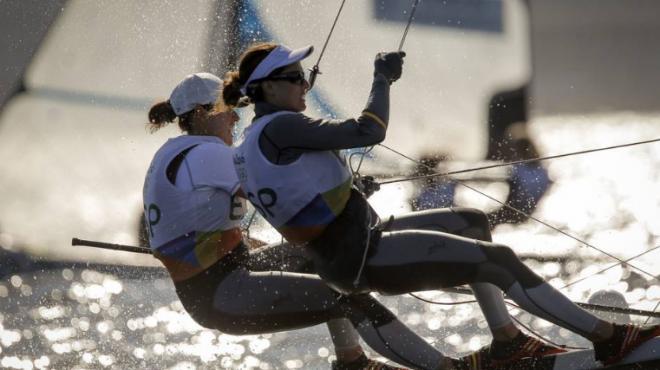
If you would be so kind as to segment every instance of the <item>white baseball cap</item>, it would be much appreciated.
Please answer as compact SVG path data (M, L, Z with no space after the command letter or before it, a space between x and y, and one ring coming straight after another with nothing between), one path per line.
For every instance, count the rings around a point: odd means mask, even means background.
M293 50L288 47L283 45L279 45L268 54L259 64L252 73L241 89L241 92L245 95L247 91L247 86L254 81L264 78L277 69L302 60L309 56L313 51L313 46L308 46Z
M169 101L176 115L179 116L194 109L198 105L215 104L222 86L222 80L218 77L210 73L201 72L188 75L174 88L170 96Z

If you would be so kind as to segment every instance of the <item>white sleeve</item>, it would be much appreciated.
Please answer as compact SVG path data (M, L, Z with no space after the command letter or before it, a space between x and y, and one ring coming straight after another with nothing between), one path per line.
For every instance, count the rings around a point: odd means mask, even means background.
M192 185L194 189L205 187L219 188L231 195L237 191L240 185L233 163L233 149L223 144L217 143L203 143L192 149L186 156L183 165L188 168L182 170L188 170Z

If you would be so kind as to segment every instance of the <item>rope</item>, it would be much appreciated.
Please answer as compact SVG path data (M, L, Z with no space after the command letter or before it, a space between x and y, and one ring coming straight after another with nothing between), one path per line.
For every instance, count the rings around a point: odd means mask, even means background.
M617 263L588 276L566 284L563 289L620 265L626 264L636 270L641 272L655 280L660 281L658 277L629 263L631 261L655 250L660 248L660 245L641 253L627 259L623 260L604 251L587 242L580 239L523 211L502 202L466 184L459 180L456 180L457 183L508 208L581 243L603 254L618 261ZM580 151L556 155L487 166L457 171L415 177L381 182L380 185L404 181L456 174L492 168L539 161L584 154L651 143L660 141L660 138L630 143L617 145L601 148ZM382 144L379 145L413 162L426 167L431 169L431 167L404 154ZM425 302L433 304L450 305L456 305L470 303L475 301L464 301L452 303L436 302L426 300L411 293L411 296ZM526 328L529 332L542 339L556 346L556 344L523 325L517 319L512 318L519 324ZM644 323L645 326L660 306L660 300L651 312L651 314L646 313L647 317Z
M408 21L406 26L401 40L398 49L399 52L401 52L408 32L410 27L416 10L419 3L419 0L415 0L412 7L410 17L409 15Z
M420 0L415 0L412 6L411 11L398 48L398 51L401 52L408 32L411 25L418 5ZM361 154L360 160L358 166L356 170L352 171L355 178L356 176L359 181L361 177L359 171L364 159L365 155L373 150L374 146L370 146L369 148L360 153L353 153L349 158L349 164L351 164L352 156L356 154ZM350 169L352 170L352 165Z
M361 177L359 172L362 164L363 164L364 157L372 151L374 147L372 146L369 147L362 151L351 153L348 158L349 167L354 177L360 178ZM356 169L353 168L353 157L355 156L359 156L360 158Z
M454 180L459 184L507 208L539 223L584 245L597 251L617 261L621 264L627 263L627 262L591 244L548 223L523 211L509 205L489 195L474 188L459 180ZM474 171L481 169L499 167L503 166L562 157L573 155L583 154L606 150L650 143L660 141L660 139L655 139L632 143L617 145L603 148L593 149L551 156L512 162L464 170L445 173L440 175L444 176L452 174ZM394 152L415 163L426 167L432 169L431 167L404 154L383 145L379 144L383 147ZM652 278L653 280L660 281L658 277L640 268L628 263L630 267ZM414 179L419 179L432 177L435 175L428 175L424 176L418 176L402 180L395 180L382 182L378 184L380 185Z
M310 84L309 90L311 90L315 83L316 78L318 74L321 74L319 67L320 62L323 56L330 39L332 35L339 18L344 6L346 0L342 0L340 7L337 13L327 37L325 41L316 63L310 70L309 86Z
M466 184L461 181L457 181L457 183L485 197L498 203L503 206L535 221L559 233L568 237L613 259L619 262L619 264L623 264L627 262L599 248L590 243L564 231L546 222L523 211L502 202L493 197ZM658 277L649 272L628 263L629 266L638 271L652 278L653 280L660 281Z
M589 348L564 345L559 344L543 336L532 329L513 316L510 318L520 326L527 330L531 334L539 339L552 345L556 347L567 349L580 350L584 350ZM518 306L509 302L505 302L516 307Z
M454 302L442 302L429 300L421 297L413 293L408 293L408 295L421 301L426 303L438 305L443 305L450 306L466 304L473 303L475 303L479 302L475 299L476 300L470 300Z
M660 301L657 302L652 311L654 314L657 310L659 306L660 308ZM648 324L649 320L651 319L651 315L649 315L644 322L644 325Z
M246 235L249 241L250 238L250 228L252 224L257 212L255 208L252 212L252 213L247 224L243 230L246 232Z
M615 267L620 266L627 263L632 260L640 257L651 252L656 250L660 248L660 244L648 250L638 254L623 261L623 263L619 262L607 267L587 276L578 279L569 283L558 289L564 289L571 286L595 276L611 269Z
M394 183L436 177L444 177L452 175L465 173L488 169L515 165L565 157L584 154L639 145L657 142L659 142L660 138L618 145L593 149L579 151L555 155L543 157L508 162L467 169L448 172L425 175L405 177L400 179L391 180L380 182L379 185L382 185ZM402 153L382 144L378 145L418 164L418 162Z

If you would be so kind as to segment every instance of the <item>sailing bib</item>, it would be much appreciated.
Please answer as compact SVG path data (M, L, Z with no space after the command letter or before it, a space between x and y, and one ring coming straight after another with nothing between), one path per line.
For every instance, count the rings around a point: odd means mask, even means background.
M350 195L352 176L342 155L334 151L305 152L292 163L282 165L274 164L265 157L259 147L259 137L264 128L276 117L294 112L281 111L258 118L245 130L243 143L235 149L234 162L241 185L251 203L270 224L279 230L292 227L311 227L328 224L342 211Z
M185 279L207 268L218 260L240 240L240 222L245 212L245 205L242 199L232 195L238 186L238 180L230 161L225 160L229 165L219 166L221 155L231 158L233 151L217 137L183 135L167 141L156 153L146 176L143 191L145 221L149 237L150 246L155 256L163 261L175 280ZM213 181L204 186L195 186L188 189L177 187L168 177L167 171L173 161L182 160L180 156L199 146L208 144L222 146L212 153L219 158L209 158L208 163L197 163L186 167L186 171L216 171ZM226 231L236 229L229 238ZM194 178L194 173L190 172L189 177ZM188 182L192 184L192 179L185 178Z

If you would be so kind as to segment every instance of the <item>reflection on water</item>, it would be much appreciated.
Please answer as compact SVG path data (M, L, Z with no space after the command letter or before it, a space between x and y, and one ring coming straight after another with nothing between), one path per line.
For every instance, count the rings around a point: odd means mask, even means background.
M133 368L194 369L216 368L269 369L328 368L333 352L324 326L299 331L250 336L232 336L202 328L193 322L175 298L172 285L160 269L83 267L61 264L54 268L8 275L0 283L0 367L14 369L129 369ZM549 172L555 184L539 206L535 216L619 258L625 259L660 245L660 192L660 144L651 144L631 148L548 161ZM660 299L660 288L650 277L630 267L617 266L597 275L593 274L613 264L613 260L573 239L561 235L533 221L516 226L500 225L495 231L495 240L512 246L541 275L576 301L586 302L594 292L605 289L620 293L631 307L653 310ZM660 137L660 117L623 114L587 118L561 117L538 119L531 127L544 154L553 154ZM490 341L489 332L476 304L448 305L431 305L409 296L379 298L406 323L444 352L453 355L475 350ZM408 184L386 186L372 198L380 214L405 212L408 206L406 201L412 190ZM524 324L555 341L574 346L588 346L585 340L512 307L512 313ZM653 251L630 263L651 275L658 275L660 267L654 264L660 253ZM472 298L440 292L421 292L424 299L448 303ZM464 193L462 202L490 207L479 195ZM632 316L632 320L641 322L644 318ZM483 191L498 189L486 186Z

